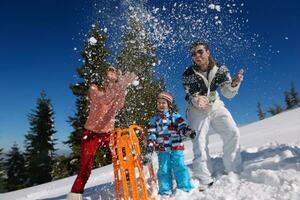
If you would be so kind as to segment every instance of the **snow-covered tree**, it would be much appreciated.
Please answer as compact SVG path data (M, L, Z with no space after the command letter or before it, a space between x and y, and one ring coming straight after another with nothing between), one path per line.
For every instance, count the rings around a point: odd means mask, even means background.
M36 109L31 112L28 116L29 121L30 125L30 129L25 136L25 160L26 164L27 180L29 185L34 185L43 183L48 182L52 180L51 174L52 168L52 161L56 149L54 147L56 139L53 138L55 133L54 124L54 115L52 106L51 101L46 95L44 91L42 91L40 96L37 100L37 104Z
M85 43L83 51L81 53L84 62L81 66L77 68L77 73L80 79L79 83L72 84L70 87L74 95L77 97L76 102L76 112L74 116L69 117L69 121L73 129L68 140L64 143L68 144L72 151L70 165L71 163L70 172L72 174L77 172L79 168L80 158L80 150L81 136L83 132L85 123L88 115L89 110L88 89L91 84L95 84L101 87L105 73L108 66L107 59L109 52L105 45L106 40L106 36L100 27L99 23L95 23L97 24L93 25L88 38ZM105 149L100 149L97 153L95 165L103 165L107 164L111 162L109 158L100 161L96 160L105 157L109 154L109 150Z
M139 85L135 87L133 86L129 89L126 98L125 106L117 117L117 125L119 126L126 127L132 124L136 124L145 126L150 117L156 112L156 98L159 92L164 89L164 81L155 78L155 66L157 65L158 61L156 54L156 50L149 39L143 23L142 16L143 13L137 8L132 8L128 15L128 22L126 30L123 35L122 40L122 48L117 60L118 69L120 69L124 72L128 71L133 72L139 77Z
M266 113L264 113L262 109L261 104L259 101L257 104L257 114L259 118L259 120L261 120L265 119L266 115Z
M14 144L10 151L8 152L7 157L7 158L4 164L6 169L7 178L6 179L6 187L7 191L11 191L23 188L25 187L26 176L25 175L25 162L23 154L20 152L17 144ZM38 174L38 171L34 172Z

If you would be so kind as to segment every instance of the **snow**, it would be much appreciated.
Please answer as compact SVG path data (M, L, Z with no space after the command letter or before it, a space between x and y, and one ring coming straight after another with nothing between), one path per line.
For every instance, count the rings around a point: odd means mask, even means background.
M139 81L138 80L134 80L132 83L133 86L138 86L139 85Z
M102 6L98 3L95 10L99 10L99 24L103 27L103 31L108 33L112 49L112 55L109 59L115 58L122 47L120 44L120 34L125 32L129 29L126 25L129 17L133 17L143 24L143 31L138 35L137 40L147 38L157 50L158 55L158 59L165 56L170 57L176 57L181 54L186 56L182 59L165 59L155 67L158 72L163 71L162 75L165 80L170 80L178 70L178 66L184 66L189 56L188 51L189 46L196 40L201 40L206 41L211 47L216 47L213 54L221 63L234 63L230 66L237 66L241 63L247 63L246 69L260 62L260 58L266 59L270 53L273 54L277 53L270 47L265 47L267 45L264 39L249 30L248 19L246 19L247 7L245 7L243 2L234 0L222 1L190 1L170 2L167 4L154 4L149 1L135 1L131 0L121 1L112 0L113 3L123 2L117 6ZM85 40L86 34L83 32L79 34L80 40ZM169 84L169 90L176 90L175 84ZM147 46L140 45L140 51L145 52L143 48ZM265 48L257 49L258 44ZM270 51L261 51L261 49L267 49ZM238 14L241 12L245 13L244 15ZM240 59L240 55L245 55L241 58ZM260 64L265 66L265 63ZM284 34L283 37L288 35Z
M88 40L91 45L95 45L97 43L97 39L93 37L90 37L89 40Z
M210 188L204 192L199 192L195 189L187 193L179 190L175 190L174 195L169 199L176 200L194 200L198 199L213 200L300 200L300 139L299 135L300 129L300 108L292 110L282 113L270 118L247 125L240 128L241 134L241 142L243 165L243 170L241 174L230 173L227 175L223 175L223 167L221 158L222 144L218 135L211 133L209 146L212 164L214 172L215 184ZM28 200L41 199L54 200L65 199L73 183L75 176L36 186L8 193L0 194L0 199L7 200ZM115 199L115 193L113 179L113 167L111 165L93 170L90 178L87 183L84 198L92 200L105 199ZM191 141L186 142L185 160L189 167L192 161L193 155ZM199 184L196 180L192 179L192 182L196 189ZM157 158L154 157L154 165L157 170Z
M213 10L215 10L219 12L221 11L221 6L220 5L210 4L209 3L208 7Z

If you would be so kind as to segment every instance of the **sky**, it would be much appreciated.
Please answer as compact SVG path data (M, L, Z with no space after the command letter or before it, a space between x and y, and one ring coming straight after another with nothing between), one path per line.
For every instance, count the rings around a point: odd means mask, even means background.
M284 105L283 92L289 89L292 80L299 92L300 84L300 62L298 58L300 50L300 29L298 20L300 16L300 4L297 0L281 1L264 0L258 1L239 1L235 0L219 1L185 1L173 0L169 1L147 0L143 8L153 17L149 22L149 27L155 29L153 37L160 63L157 67L157 76L162 76L166 79L167 89L174 95L180 113L185 114L184 92L180 81L182 72L191 62L188 46L193 41L197 39L204 39L208 41L213 55L217 61L225 64L233 75L242 67L245 71L245 77L238 95L230 101L222 98L239 126L247 124L258 120L256 112L256 103L261 100L264 111L275 104ZM0 20L1 24L0 39L0 88L1 92L0 105L0 148L9 149L15 141L22 148L24 144L24 136L29 130L28 114L36 107L36 101L43 89L52 100L55 116L55 128L57 132L54 137L58 139L57 149L64 150L69 148L61 143L66 141L72 129L67 121L75 112L75 98L68 86L79 81L75 69L82 64L80 53L88 32L95 21L99 21L108 36L107 45L111 50L112 55L109 61L113 63L120 47L122 29L126 22L123 15L129 8L128 4L118 0L86 1L57 0L45 1L18 1L13 0L0 2ZM221 11L209 8L209 5L221 5ZM199 12L196 8L204 5L206 12ZM222 21L222 25L218 26L218 20ZM231 9L235 13L229 14ZM130 6L138 6L134 3Z

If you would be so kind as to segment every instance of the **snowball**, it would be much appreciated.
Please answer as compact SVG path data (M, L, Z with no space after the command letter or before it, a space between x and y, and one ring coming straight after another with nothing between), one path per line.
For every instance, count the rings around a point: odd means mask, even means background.
M215 9L215 5L214 4L210 4L208 7L211 9Z
M215 9L219 12L221 11L221 9L220 5L215 5Z
M222 25L222 22L219 20L218 20L214 23L217 25Z
M89 42L91 45L95 45L97 43L97 39L93 37L91 37L90 39L89 37Z
M215 10L219 12L221 11L221 6L220 5L210 4L209 4L208 8L209 8L213 10Z
M138 86L139 85L139 81L138 80L134 80L132 83L133 86Z

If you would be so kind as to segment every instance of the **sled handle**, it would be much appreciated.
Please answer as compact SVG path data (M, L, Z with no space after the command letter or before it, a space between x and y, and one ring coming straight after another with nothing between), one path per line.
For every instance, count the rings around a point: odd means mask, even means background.
M154 194L156 193L156 182L157 184L156 177L154 172L154 168L152 162L152 160L148 165L148 170L150 177L151 180L151 184L152 194L150 198L151 200L155 200L156 198L154 197L158 194ZM135 131L135 129L139 129L137 130L141 131L143 141L147 144L147 136L145 132L140 126L136 125L130 125L129 128L130 130Z

